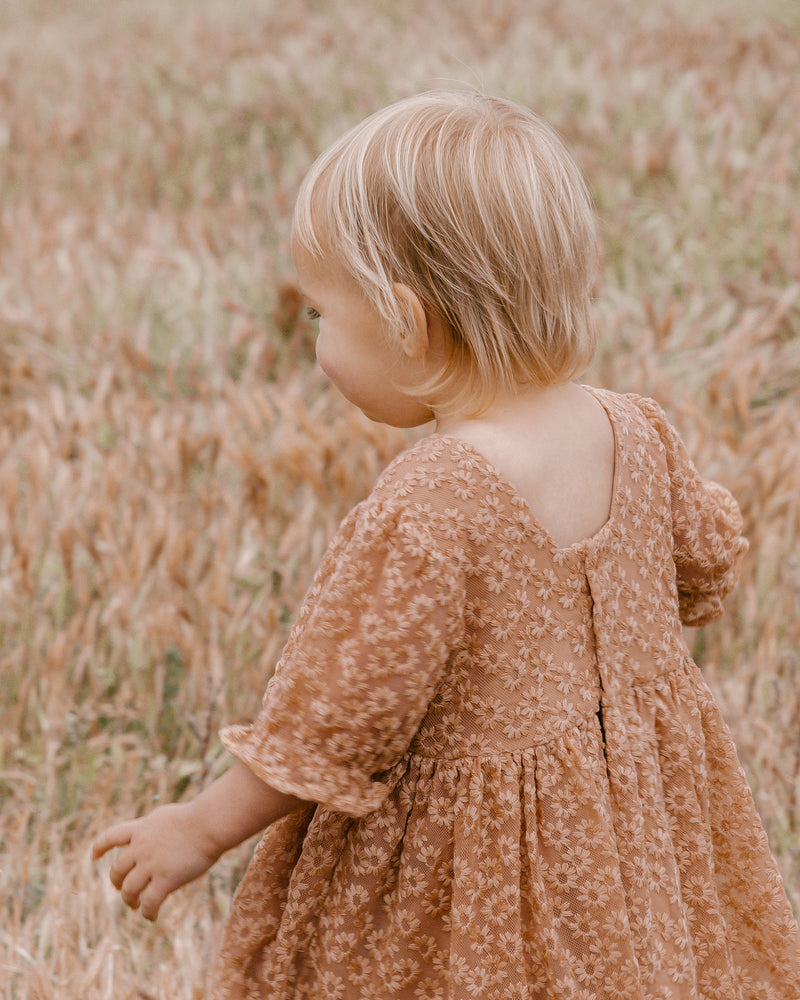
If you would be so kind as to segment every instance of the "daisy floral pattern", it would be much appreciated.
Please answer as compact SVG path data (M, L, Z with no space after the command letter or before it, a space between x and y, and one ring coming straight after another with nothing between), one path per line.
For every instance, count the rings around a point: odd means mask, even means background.
M224 744L266 782L313 803L267 829L235 896L209 992L213 1000L745 1000L796 1000L800 993L800 937L728 731L683 639L681 623L699 625L719 616L745 550L738 507L723 487L700 479L676 433L654 401L592 389L612 419L616 444L614 494L609 521L594 537L559 549L512 486L473 447L454 437L430 436L393 461L368 499L348 516L323 560L253 724L223 730Z

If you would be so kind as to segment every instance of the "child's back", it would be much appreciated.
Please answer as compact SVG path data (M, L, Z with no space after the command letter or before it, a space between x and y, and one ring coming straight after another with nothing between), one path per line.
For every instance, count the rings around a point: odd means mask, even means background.
M800 998L800 939L729 734L683 639L682 624L700 625L720 615L746 549L738 507L725 489L701 480L657 403L574 385L593 355L592 293L599 251L591 200L576 165L553 132L526 108L473 93L438 93L409 99L380 112L348 133L315 163L302 186L295 212L293 252L304 294L319 325L318 362L348 399L374 419L409 427L436 420L437 431L394 461L367 500L346 519L322 563L252 726L230 727L222 736L239 761L191 803L165 807L102 834L94 853L120 847L110 875L126 902L153 918L167 893L205 870L222 851L268 825L234 902L212 990L215 1000L791 1000Z
M612 427L604 410L592 396L572 382L542 390L528 391L497 405L479 419L440 421L437 430L441 433L451 433L471 443L516 489L554 540L562 546L590 537L606 522L610 511L614 469L614 439Z
M327 807L295 816L268 831L238 893L223 949L216 996L429 998L674 998L795 998L800 992L800 941L729 734L682 639L681 620L697 625L718 615L744 549L737 508L724 489L701 481L662 412L651 401L576 388L574 413L591 397L585 413L598 438L597 483L604 483L603 424L594 424L594 403L603 405L613 428L613 490L586 519L565 520L582 537L565 546L554 539L510 481L469 442L451 435L431 435L391 465L368 500L350 516L322 567L254 726L227 731L226 744L262 778Z

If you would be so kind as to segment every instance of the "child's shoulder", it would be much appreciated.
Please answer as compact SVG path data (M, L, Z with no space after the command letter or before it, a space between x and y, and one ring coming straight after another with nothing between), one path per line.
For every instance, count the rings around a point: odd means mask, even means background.
M473 479L455 441L434 434L419 441L396 456L382 472L369 495L356 506L345 519L332 546L334 553L343 547L370 548L384 548L410 543L423 547L432 554L458 548L469 525L471 497L479 492L479 483Z
M393 499L397 504L418 503L433 503L438 507L460 505L478 495L486 473L479 455L464 442L456 437L434 433L423 438L396 456L379 477L371 496L374 500L383 503Z
M585 386L601 402L611 419L617 434L627 431L638 437L645 436L653 442L660 440L662 444L674 436L676 432L662 405L653 398L632 392L618 393L611 390Z
M622 393L607 389L587 385L583 387L599 400L606 410L622 416L627 415L640 422L642 418L650 422L667 419L663 408L655 399L633 392L626 392Z
M468 517L478 509L489 493L513 496L510 491L498 490L498 472L479 450L457 436L433 433L421 439L397 455L382 472L366 500L360 506L362 516L396 522L400 518L440 515ZM606 410L612 423L619 451L638 450L643 447L671 451L677 435L660 404L653 399L633 393L622 393L586 386Z
M396 511L401 508L431 509L469 509L497 486L497 471L480 450L458 436L433 433L421 439L397 455L380 475L367 501L369 506ZM585 386L606 410L620 444L647 443L660 447L673 430L663 409L655 400L633 393L622 394L609 390Z
M369 496L360 505L360 518L377 519L388 522L415 520L432 523L442 518L468 514L470 507L481 494L482 481L480 463L472 453L455 438L432 434L417 442L396 456L380 475Z

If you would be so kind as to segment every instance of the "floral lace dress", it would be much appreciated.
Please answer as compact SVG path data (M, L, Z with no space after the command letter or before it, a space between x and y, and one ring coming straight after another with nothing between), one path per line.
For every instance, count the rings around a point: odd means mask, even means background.
M680 623L699 625L718 616L746 548L737 505L723 488L701 480L660 408L651 400L590 389L608 411L616 441L614 492L610 519L594 537L559 549L512 486L470 445L454 437L430 436L393 461L370 496L347 517L319 569L252 726L224 729L223 743L268 784L313 802L266 830L236 894L210 988L213 999L428 1000L796 1000L800 995L800 937L727 728L684 642Z

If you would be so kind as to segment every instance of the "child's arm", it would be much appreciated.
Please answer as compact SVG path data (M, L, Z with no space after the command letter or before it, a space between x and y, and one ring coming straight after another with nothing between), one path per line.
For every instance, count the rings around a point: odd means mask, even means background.
M688 626L702 626L722 615L724 600L733 588L739 576L742 559L749 545L742 535L742 516L734 499L724 487L700 476L675 428L670 424L662 408L654 400L632 396L658 433L663 445L670 481L673 546L681 621Z
M98 859L115 846L121 848L111 867L110 878L125 903L133 909L141 907L142 916L155 921L162 903L171 892L206 872L223 853L306 803L301 800L280 792L258 778L238 760L233 767L191 801L163 806L143 817L114 826L99 836L92 848L93 859Z

